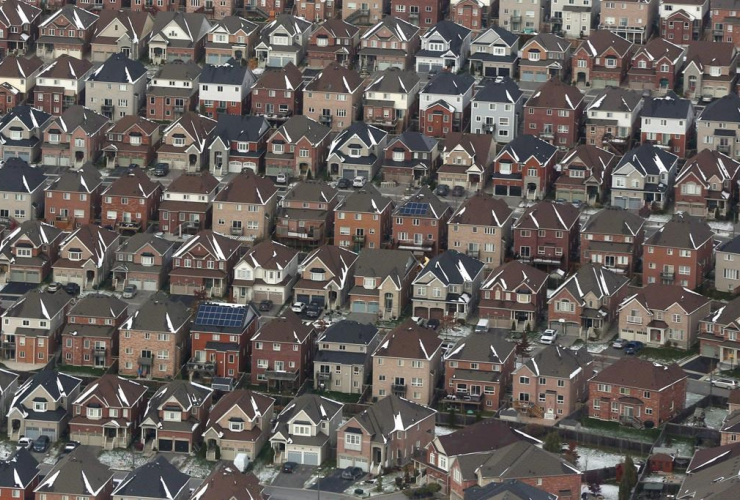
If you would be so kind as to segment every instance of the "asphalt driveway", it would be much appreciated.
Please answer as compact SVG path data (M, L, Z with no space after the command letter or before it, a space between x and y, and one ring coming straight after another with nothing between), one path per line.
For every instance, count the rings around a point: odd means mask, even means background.
M273 486L302 489L311 476L316 472L317 468L316 466L302 465L298 465L293 473L285 473L281 471L275 478L272 483Z
M361 482L365 476L364 474L358 481L342 479L341 476L343 469L338 469L320 480L320 483L316 483L309 488L312 490L318 490L320 486L320 491L325 492L342 493L355 484Z

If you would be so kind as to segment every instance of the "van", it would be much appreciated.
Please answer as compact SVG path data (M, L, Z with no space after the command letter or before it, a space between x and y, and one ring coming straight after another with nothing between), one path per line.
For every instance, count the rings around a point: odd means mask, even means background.
M477 324L475 328L475 332L478 333L484 333L488 331L489 329L489 319L480 319Z

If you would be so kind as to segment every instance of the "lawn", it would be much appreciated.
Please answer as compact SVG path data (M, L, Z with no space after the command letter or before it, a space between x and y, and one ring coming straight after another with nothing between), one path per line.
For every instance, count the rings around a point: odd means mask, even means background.
M349 394L337 392L327 391L316 391L309 389L309 391L326 398L343 403L358 403L360 396L359 394Z
M647 429L638 429L622 426L618 422L597 420L599 419L584 418L581 422L582 426L595 434L610 435L630 439L637 441L652 443L659 437L661 431L659 428Z
M698 354L698 347L688 351L670 347L664 347L656 348L646 347L639 351L638 356L642 358L657 362L666 363L676 362L695 354Z
M737 367L731 370L724 370L720 371L721 376L729 377L737 379L740 379L740 367Z
M95 377L100 377L106 373L106 369L102 368L96 368L84 366L76 366L63 364L58 366L58 371L65 373L87 375Z

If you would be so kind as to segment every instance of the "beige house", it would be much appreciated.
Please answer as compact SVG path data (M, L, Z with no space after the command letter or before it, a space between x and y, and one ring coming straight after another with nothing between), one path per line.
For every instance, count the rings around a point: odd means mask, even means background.
M18 158L6 159L4 166L0 170L0 196L2 200L2 206L0 206L0 220L8 224L11 219L21 223L27 220L34 220L44 215L44 190L46 186L46 177L41 169L32 167L25 161Z
M372 396L374 401L392 394L423 405L430 405L433 399L435 389L442 372L442 341L434 331L420 325L409 319L388 333L372 356L373 360Z
M703 149L715 150L735 160L740 160L740 144L737 139L740 135L740 96L733 92L723 96L707 105L702 111L696 122L697 144L699 151ZM731 192L736 192L733 186L725 186Z
M438 169L438 182L452 187L461 186L467 190L472 191L481 190L485 185L490 174L496 152L496 143L492 134L475 134L456 132L451 132L446 135L442 150L443 165Z
M189 172L198 172L208 164L207 147L210 142L209 135L217 125L217 121L194 112L187 111L178 119L166 128L163 132L162 143L157 151L158 161L167 163L171 169L187 170Z
M72 233L61 243L59 258L53 265L53 280L64 284L72 282L77 283L82 290L90 290L93 286L100 285L106 278L111 269L115 255L115 251L119 245L119 234L113 231L105 229L97 225L85 224Z
M343 307L348 298L355 266L358 258L357 254L347 249L331 245L324 245L309 254L300 265L300 276L294 287L294 294L295 300L307 304L314 303L323 308L336 309Z
M370 373L372 366L372 352L378 347L380 336L376 327L370 324L364 324L349 320L344 320L333 324L327 329L318 340L318 351L314 358L314 388L318 390L324 390L349 394L362 394L367 384L371 382Z
M490 195L483 192L478 192L468 199L457 209L448 222L448 239L447 248L455 249L479 260L484 263L484 267L488 270L498 267L503 263L507 248L512 241L511 228L513 221L513 212L502 198L494 198Z
M634 43L643 44L650 39L653 28L656 24L658 17L659 0L623 0L614 2L601 2L601 8L599 29L608 30Z
M239 237L246 237L247 241L255 242L267 239L272 230L272 221L277 210L278 192L272 181L268 178L258 176L252 171L248 169L233 178L217 195L213 204L213 230L222 234Z
M250 249L234 267L234 280L232 284L234 302L241 304L256 303L269 299L278 305L284 304L292 295L293 287L298 275L298 266L299 252L291 248L274 241L268 239L259 243Z
M707 41L690 41L688 47L685 65L683 71L683 78L684 96L694 102L711 100L722 97L733 91L732 87L736 76L738 54L737 49L733 43L727 43Z
M546 15L549 11L550 0L530 0L525 3L517 0L501 0L499 7L499 26L513 33L518 34L524 33L529 34L539 32Z
M727 242L722 244L716 249L715 268L715 289L724 292L737 293L740 288L740 235Z
M339 132L360 118L360 111L364 88L364 80L357 71L349 69L339 63L335 62L325 67L319 75L307 85L304 91L305 100L304 107L304 115L329 127L335 132Z

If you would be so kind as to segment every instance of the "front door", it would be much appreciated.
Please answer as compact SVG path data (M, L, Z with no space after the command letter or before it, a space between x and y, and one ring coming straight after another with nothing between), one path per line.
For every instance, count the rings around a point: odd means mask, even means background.
M624 406L623 408L623 412L624 416L632 418L634 415L633 407L629 406Z

